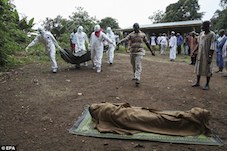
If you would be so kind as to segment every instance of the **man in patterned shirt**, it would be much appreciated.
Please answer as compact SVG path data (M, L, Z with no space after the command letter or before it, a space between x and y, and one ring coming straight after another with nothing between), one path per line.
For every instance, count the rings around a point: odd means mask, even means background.
M129 41L129 47L131 63L133 68L133 79L131 80L135 80L135 83L137 87L140 83L140 77L142 70L142 64L141 66L143 56L145 55L145 51L143 47L143 44L144 42L149 49L152 55L155 56L155 55L150 46L146 36L143 32L139 30L139 24L137 23L136 22L133 26L134 31L121 40L119 42L117 45L125 41Z

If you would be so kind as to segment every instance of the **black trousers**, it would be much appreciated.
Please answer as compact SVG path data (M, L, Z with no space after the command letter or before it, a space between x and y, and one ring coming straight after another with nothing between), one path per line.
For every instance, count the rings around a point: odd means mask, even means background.
M181 45L179 45L178 44L177 49L178 54L181 54Z
M194 65L195 65L197 56L197 54L196 54L192 56L191 57L191 64Z

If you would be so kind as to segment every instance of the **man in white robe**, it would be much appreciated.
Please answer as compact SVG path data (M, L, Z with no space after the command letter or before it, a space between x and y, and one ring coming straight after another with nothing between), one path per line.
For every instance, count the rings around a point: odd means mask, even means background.
M176 59L176 55L177 43L177 39L175 35L175 33L173 30L171 33L171 37L169 41L170 54L169 58L170 56L170 61L174 61Z

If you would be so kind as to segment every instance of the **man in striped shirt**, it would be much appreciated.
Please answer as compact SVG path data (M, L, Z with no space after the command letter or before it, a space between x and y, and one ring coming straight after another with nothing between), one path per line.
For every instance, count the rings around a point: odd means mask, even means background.
M133 79L131 80L135 80L135 83L137 87L140 83L140 78L142 70L142 64L141 66L143 56L145 55L145 51L143 47L143 43L145 43L148 48L153 56L155 56L155 54L152 50L150 46L146 36L143 32L139 30L139 24L137 23L136 22L133 26L134 31L132 32L124 38L123 39L119 41L118 45L123 42L125 41L129 41L129 47L131 63L133 68Z

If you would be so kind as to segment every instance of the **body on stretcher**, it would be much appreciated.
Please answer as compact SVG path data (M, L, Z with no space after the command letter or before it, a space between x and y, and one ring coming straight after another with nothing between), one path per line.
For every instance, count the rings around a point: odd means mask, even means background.
M91 55L90 51L88 51L84 54L80 56L75 56L71 50L63 49L59 51L61 52L60 53L61 57L65 62L73 64L80 65L80 63L83 63L88 61L91 60Z

